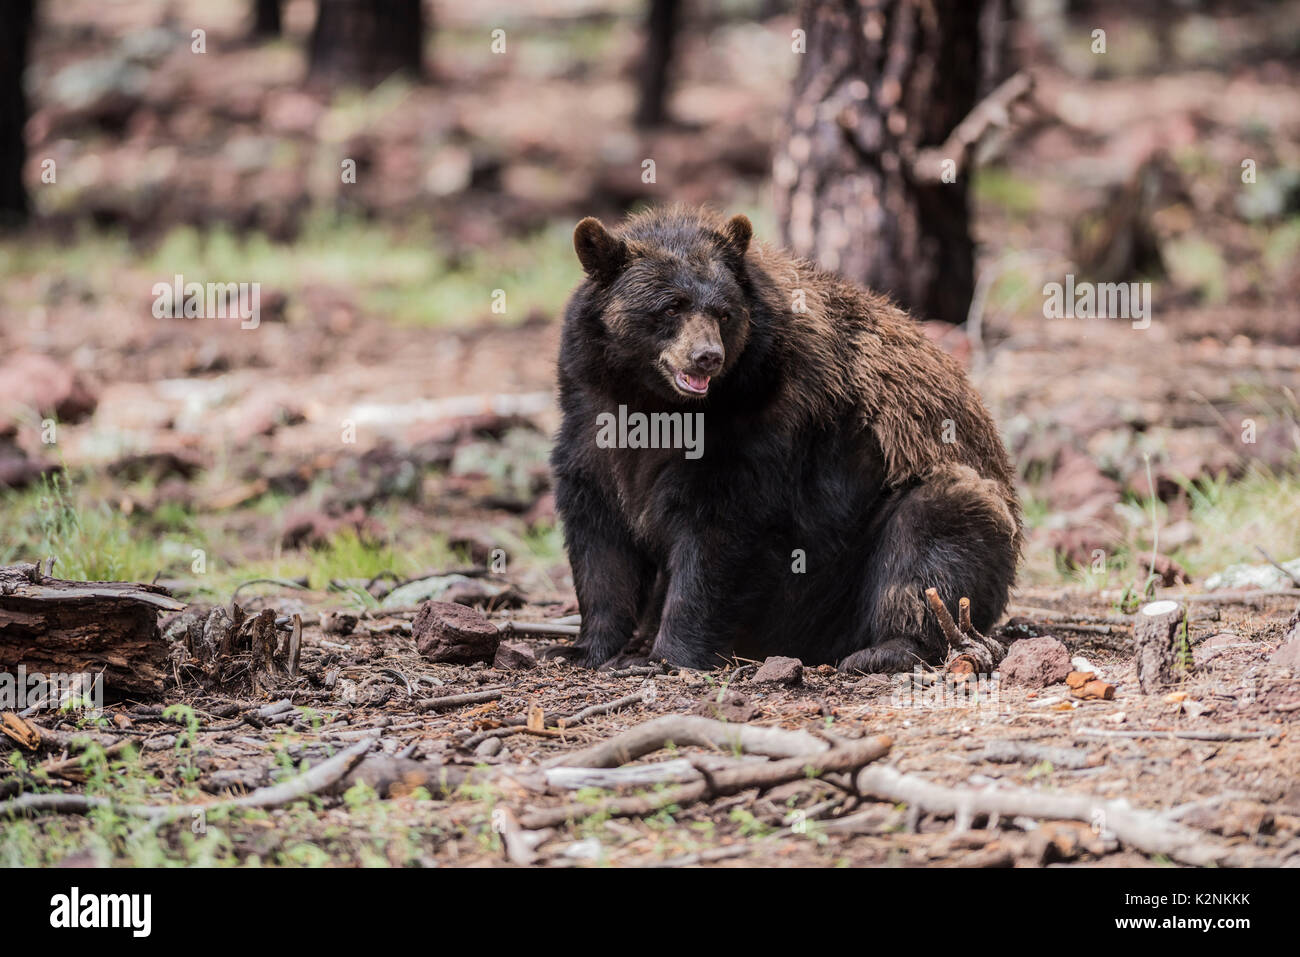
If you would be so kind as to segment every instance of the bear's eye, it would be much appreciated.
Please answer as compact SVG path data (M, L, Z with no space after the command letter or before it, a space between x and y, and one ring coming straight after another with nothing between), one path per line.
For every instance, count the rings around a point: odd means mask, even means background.
M686 304L684 300L676 299L671 302L664 310L664 315L671 317L675 317L684 309Z

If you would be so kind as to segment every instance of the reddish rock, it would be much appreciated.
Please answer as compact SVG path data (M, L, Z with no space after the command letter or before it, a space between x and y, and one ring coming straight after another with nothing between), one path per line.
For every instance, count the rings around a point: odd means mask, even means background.
M536 666L537 662L535 651L531 645L521 642L502 642L497 648L493 662L494 667L505 670L528 670Z
M465 664L481 661L494 661L500 642L498 629L478 612L466 606L449 602L428 601L423 604L413 624L413 633L419 653L432 661Z
M799 659L788 657L774 656L768 658L753 676L752 681L760 683L771 683L792 686L802 683L803 665Z
M692 713L728 722L748 722L758 715L759 709L746 697L735 691L728 690L719 695L717 691L711 692L699 701L692 710Z
M1049 636L1017 640L1011 644L1009 652L999 667L1000 679L1008 683L1035 688L1044 687L1064 681L1071 672L1070 657L1068 651L1060 641Z
M1300 674L1300 626L1293 628L1287 637L1277 649L1270 655L1270 662L1277 667L1290 669L1293 673Z
M74 370L47 356L35 353L20 353L8 357L0 366L0 396L5 406L27 407L43 417L53 417L64 423L75 422L88 417L96 408L97 398Z

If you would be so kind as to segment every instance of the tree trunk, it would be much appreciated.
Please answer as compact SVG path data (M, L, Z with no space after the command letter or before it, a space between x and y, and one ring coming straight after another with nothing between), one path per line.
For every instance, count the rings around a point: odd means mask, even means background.
M19 225L26 221L29 211L28 199L22 179L26 156L24 133L28 113L23 85L23 77L27 63L29 40L33 24L34 0L8 0L3 16L6 21L0 29L0 227Z
M424 20L421 0L319 0L317 16L309 43L309 76L314 79L373 85L398 72L421 76Z
M254 20L252 33L254 37L259 39L280 37L282 33L282 23L281 0L254 0Z
M680 0L650 0L645 29L645 45L640 68L640 95L635 121L637 126L645 128L660 126L666 122L670 70L679 20Z
M959 162L952 183L916 175L911 162L923 148L940 146L975 105L981 81L988 83L989 60L981 51L981 3L974 0L806 0L801 17L807 45L797 75L784 141L778 148L774 164L776 203L785 242L792 250L875 290L887 292L919 317L961 324L966 318L974 286L967 165Z

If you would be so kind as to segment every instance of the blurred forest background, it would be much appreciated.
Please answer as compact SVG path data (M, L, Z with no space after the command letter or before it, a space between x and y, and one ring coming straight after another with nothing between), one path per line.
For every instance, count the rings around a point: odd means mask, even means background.
M818 2L799 8L782 0L536 0L532 3L321 0L8 0L0 24L0 563L54 555L64 578L166 580L184 594L227 598L237 582L260 576L363 593L376 576L409 577L506 550L516 586L535 596L571 596L546 473L561 305L580 275L570 242L574 222L658 202L705 203L752 216L758 234L895 294L969 368L998 419L1021 474L1031 530L1025 581L1106 591L1144 584L1263 582L1278 569L1225 569L1300 556L1300 305L1300 2ZM1152 322L1044 318L1043 287L1070 274L1083 281L1152 281ZM261 323L153 317L154 284L184 281L260 283ZM981 102L989 106L969 141L957 125ZM953 183L932 164L956 156Z

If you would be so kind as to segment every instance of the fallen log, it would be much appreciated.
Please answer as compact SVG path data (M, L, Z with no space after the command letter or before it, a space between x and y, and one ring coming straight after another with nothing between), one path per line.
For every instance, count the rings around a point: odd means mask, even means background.
M74 582L48 577L33 563L0 567L0 670L15 673L21 665L27 675L49 675L102 674L104 689L139 697L151 697L160 694L169 673L168 646L158 627L159 610L181 610L186 606L158 586L125 582Z

